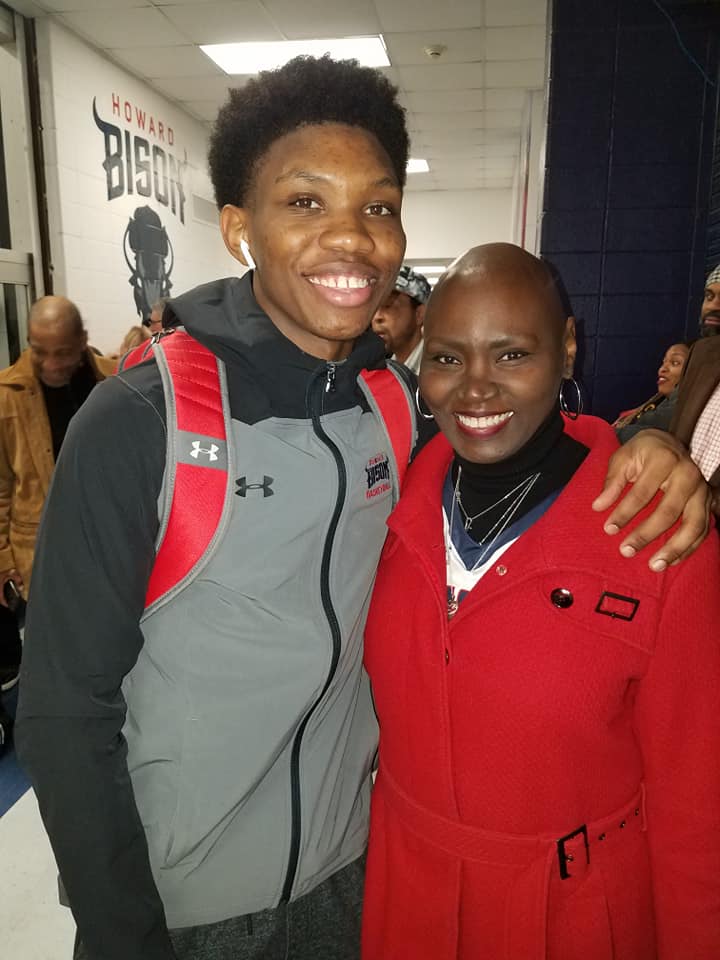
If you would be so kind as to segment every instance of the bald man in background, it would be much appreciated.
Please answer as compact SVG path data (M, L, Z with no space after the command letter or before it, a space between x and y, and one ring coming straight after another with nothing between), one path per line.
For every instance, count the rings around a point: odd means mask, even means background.
M13 365L0 372L0 603L5 605L2 588L11 578L24 596L29 586L36 534L55 463L70 420L96 384L114 371L115 361L96 356L87 346L87 334L77 307L65 297L48 296L40 299L32 306L28 323L28 347Z

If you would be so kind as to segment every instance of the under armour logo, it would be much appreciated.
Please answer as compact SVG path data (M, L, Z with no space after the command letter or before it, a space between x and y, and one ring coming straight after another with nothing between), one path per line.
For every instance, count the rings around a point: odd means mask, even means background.
M192 449L190 453L190 456L197 460L201 454L208 456L210 462L217 461L218 457L217 454L220 447L212 442L209 448L202 447L200 439L192 442Z
M245 498L249 490L259 489L263 490L263 497L266 498L274 495L272 488L275 479L264 474L262 483L247 483L247 477L242 477L236 480L236 484L238 488L234 494Z

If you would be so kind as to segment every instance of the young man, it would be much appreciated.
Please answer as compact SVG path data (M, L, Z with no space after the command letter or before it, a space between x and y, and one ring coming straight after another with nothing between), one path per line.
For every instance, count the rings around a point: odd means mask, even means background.
M29 620L18 738L21 756L32 779L79 929L78 956L98 960L311 960L352 960L359 952L359 916L376 724L362 658L362 631L399 472L384 421L362 388L362 371L384 371L384 345L367 327L398 276L405 244L400 215L409 139L394 90L381 73L349 63L300 58L231 92L211 137L210 165L226 247L253 270L244 277L210 283L172 301L168 310L219 363L229 421L227 443L214 433L200 437L171 428L179 387L169 403L154 359L113 378L84 409L68 435L44 521ZM148 582L167 521L166 434L168 430L179 468L226 466L232 484L202 568L185 585L146 609ZM656 558L661 566L684 552L705 531L705 495L692 464L681 464L673 440L650 440L617 460L599 506L610 506L632 474L635 488L611 517L620 526L665 481L667 514L632 532L636 548L687 509L694 518ZM207 503L199 500L196 513L206 526Z

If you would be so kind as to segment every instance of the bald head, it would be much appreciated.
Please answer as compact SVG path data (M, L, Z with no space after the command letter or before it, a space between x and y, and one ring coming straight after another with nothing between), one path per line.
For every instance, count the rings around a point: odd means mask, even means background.
M73 302L63 296L46 296L39 299L32 305L29 317L29 328L36 328L52 326L66 328L69 334L80 337L84 332L83 322L78 309Z
M543 262L511 244L493 244L471 249L451 266L432 294L425 315L425 341L419 380L420 391L441 430L459 455L476 463L497 463L512 456L527 444L557 407L561 380L572 372L576 349L573 318L566 318L551 274Z
M459 285L479 294L506 286L519 292L530 294L537 302L543 304L543 312L549 322L557 324L557 330L560 334L564 330L568 314L562 303L552 272L543 261L517 246L507 243L492 243L474 247L454 261L436 285L425 318L426 327L433 316L433 307L439 307L443 291L452 286Z
M28 337L34 374L45 385L52 388L65 386L86 359L87 337L78 308L67 298L59 296L46 296L36 301L31 308L28 324Z

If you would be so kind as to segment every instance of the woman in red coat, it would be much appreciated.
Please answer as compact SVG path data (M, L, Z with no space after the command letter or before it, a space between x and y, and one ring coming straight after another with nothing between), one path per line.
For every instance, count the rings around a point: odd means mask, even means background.
M542 262L514 246L499 244L469 251L437 286L426 315L420 393L443 432L422 451L410 471L400 503L392 515L367 629L366 658L381 726L380 767L373 798L363 937L364 960L706 960L720 957L720 560L715 532L689 560L660 574L620 555L589 505L617 442L610 426L592 417L562 418L557 400L561 379L571 375L576 347L572 321L565 322L550 276Z

